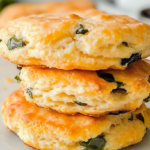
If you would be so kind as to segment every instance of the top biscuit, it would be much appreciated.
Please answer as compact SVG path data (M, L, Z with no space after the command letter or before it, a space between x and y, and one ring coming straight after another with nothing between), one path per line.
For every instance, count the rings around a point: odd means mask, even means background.
M150 55L150 27L143 23L138 22L138 21L127 16L113 15L109 15L104 12L99 11L95 10L90 10L83 13L79 12L75 13L67 13L60 15L54 15L50 14L30 16L24 18L20 18L11 22L8 26L0 30L0 55L14 63L21 65L38 66L62 69L69 70L73 69L94 70L106 69L110 68L117 69L124 69L134 62L146 57Z
M74 11L83 11L89 9L93 9L95 8L94 4L90 1L82 0L70 0L72 1L58 2L40 3L18 3L10 5L3 9L0 15L0 28L4 27L8 22L21 17L25 16L34 15L32 14L37 15L47 13L58 13Z

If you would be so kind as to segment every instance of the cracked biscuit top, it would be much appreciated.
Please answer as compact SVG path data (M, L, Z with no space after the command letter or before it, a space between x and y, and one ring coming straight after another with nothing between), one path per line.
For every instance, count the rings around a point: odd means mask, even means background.
M124 69L134 62L135 62L150 55L150 49L149 51L150 44L150 27L143 23L138 22L138 21L127 16L115 15L109 15L104 12L95 10L88 10L83 13L79 12L73 13L65 13L61 15L54 15L48 14L31 16L18 19L13 21L7 26L0 31L0 55L14 63L22 65L45 67L62 69L67 70L75 69L92 70L109 69L107 68L120 69Z

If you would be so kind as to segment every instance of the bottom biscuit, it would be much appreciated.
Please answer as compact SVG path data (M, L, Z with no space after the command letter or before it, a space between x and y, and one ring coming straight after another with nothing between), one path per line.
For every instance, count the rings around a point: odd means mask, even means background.
M146 132L146 128L150 128L150 119L149 117L150 113L150 109L146 108L144 104L138 109L134 113L129 112L124 114L116 115L107 115L96 118L86 116L79 114L73 116L61 114L53 110L46 110L42 108L39 108L34 104L29 103L24 97L22 92L19 90L9 96L3 104L2 107L2 116L5 124L9 129L15 133L28 145L37 149L44 150L106 150L115 150L135 144L141 141L143 137Z

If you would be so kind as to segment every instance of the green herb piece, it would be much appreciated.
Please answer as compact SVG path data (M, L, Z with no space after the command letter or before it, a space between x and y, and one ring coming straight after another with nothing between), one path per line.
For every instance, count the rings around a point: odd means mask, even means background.
M126 42L122 42L123 45L127 47L128 47L128 43Z
M99 77L103 78L105 81L110 82L115 82L115 80L112 74L108 73L101 73L100 71L96 71L96 72L98 76Z
M2 42L2 39L0 39L0 42Z
M128 68L130 64L131 65L133 63L142 59L141 56L141 54L137 53L133 54L132 54L130 58L125 58L121 60L121 65L123 66L127 64L127 66Z
M117 88L112 90L112 92L120 92L118 91L128 92L123 88L120 87L125 85L122 83L124 82L120 82L116 81L117 85Z
M117 85L117 88L112 90L112 92L116 92L120 91L127 92L124 88L121 88L121 86L124 86L123 82L120 82L116 81Z
M117 88L112 90L112 92L117 92L119 90L127 92L124 88L121 88L121 86L124 86L123 82L115 81L115 79L113 75L109 73L101 73L101 71L96 71L97 75L105 80L105 81L110 82L115 82L117 84Z
M142 101L149 102L150 100L150 93L149 96Z
M127 111L119 111L117 112L110 112L109 115L118 115L123 114L129 112Z
M26 89L26 93L28 93L31 99L33 99L33 95L32 92L33 88L31 87Z
M17 65L17 68L20 72L22 68L23 67L18 66Z
M133 114L131 114L131 117L127 120L133 121Z
M124 86L123 82L120 82L116 81L118 90L121 86Z
M80 102L76 101L74 101L75 103L81 106L87 106L87 104L85 103Z
M20 84L21 80L19 76L15 76L15 78L17 81L18 84L19 82Z
M26 46L25 42L16 38L16 36L14 36L8 40L7 44L6 44L9 50L12 50L18 47L22 47Z
M84 26L80 24L78 27L77 31L76 29L76 34L84 34L88 32L88 29L84 29L83 27Z
M22 67L18 66L17 67L18 71L19 69L19 75L20 75Z
M121 92L119 93L124 92L128 92L123 88L115 88L117 89L113 89L112 92L114 93L118 92L116 93Z
M144 124L144 118L142 114L140 113L136 115L136 117L137 119L142 121Z
M106 142L105 138L103 137L105 136L97 136L99 137L89 139L87 142L81 141L83 142L79 142L80 145L84 147L86 148L83 150L103 150L105 146Z

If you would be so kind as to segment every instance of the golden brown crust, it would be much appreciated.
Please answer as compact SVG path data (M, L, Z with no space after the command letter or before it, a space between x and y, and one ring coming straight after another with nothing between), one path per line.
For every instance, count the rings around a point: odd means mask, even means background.
M36 66L42 66L51 68L55 68L69 70L73 69L96 70L111 68L116 69L125 69L128 65L128 63L122 63L122 60L128 58L128 59L134 55L137 54L143 58L149 56L150 52L150 46L149 42L150 36L150 28L148 25L141 23L136 20L126 16L109 15L104 12L99 11L95 10L91 10L83 13L79 12L73 13L65 13L61 15L53 15L49 14L33 16L21 18L11 22L9 25L0 31L0 36L2 40L0 44L0 55L14 63L23 65ZM29 42L25 47L19 47L9 51L6 45L9 39L15 35L19 39ZM80 24L83 25L84 30L87 28L88 32L84 34L76 34Z
M25 145L33 149L39 150L35 148L36 147L30 146L30 145L25 143L26 142L23 142L24 144Z
M43 150L47 149L48 150L62 150L66 149L73 150L82 150L85 148L79 145L79 141L86 141L91 138L97 137L99 135L103 133L107 142L104 150L115 150L137 143L141 141L144 134L146 130L150 125L150 120L149 116L150 110L143 104L140 109L133 113L133 120L128 120L132 117L131 113L121 114L123 115L112 116L110 115L97 118L89 117L82 115L77 115L73 116L60 114L52 110L46 110L38 107L34 104L32 104L26 101L20 89L9 96L3 104L2 107L2 116L5 124L8 128L14 132L26 143L32 147ZM136 114L138 114L141 113L144 119L144 123L140 120L136 118ZM125 138L119 138L123 136Z
M39 121L43 122L45 127L53 128L61 130L64 134L64 136L74 136L74 137L79 133L76 133L77 128L78 130L79 131L81 136L85 135L87 131L83 130L84 127L88 127L90 131L91 129L97 130L92 127L92 126L94 123L96 127L99 122L105 122L106 124L106 119L105 117L97 118L99 119L89 117L87 116L80 115L70 116L58 113L52 110L47 110L39 108L35 105L28 102L23 95L23 93L19 90L10 95L6 101L4 102L3 107L2 113L4 116L7 115L13 121L20 119L25 123L30 124L38 123ZM64 129L65 128L69 131L67 132L63 131L63 127ZM74 124L74 126L70 126L70 123ZM85 121L87 122L84 124L81 123ZM31 109L29 109L29 106L31 106ZM47 118L49 118L49 121L47 121ZM52 119L55 118L55 120Z
M22 17L32 15L37 15L47 13L61 13L75 11L84 11L89 9L93 9L95 8L94 4L90 1L82 0L83 1L75 0L71 1L59 2L40 3L20 3L12 4L3 9L0 15L0 28L5 27L8 22L16 19Z
M29 145L24 142L23 143L27 146L32 148L33 149L37 149ZM15 132L11 130L11 129L7 127L7 128L10 132L15 134Z
M13 131L7 127L7 128L10 132L14 133L14 131Z
M123 71L119 70L112 70L92 71L74 70L68 71L57 69L42 69L34 67L23 67L21 71L20 77L21 81L20 86L27 100L28 101L36 104L41 107L49 109L50 108L62 113L67 114L72 114L81 113L87 115L98 117L98 116L105 115L111 113L116 113L120 111L134 111L142 105L144 99L145 99L149 96L150 90L149 76L150 74L150 64L145 60L141 60L131 65L130 67ZM100 77L103 73L107 74L111 74L114 78L115 81L109 82ZM32 98L26 89L32 88ZM75 103L80 102L87 105L81 106ZM122 84L119 88L123 90L117 90L119 85L118 83ZM148 99L144 101L150 101Z

